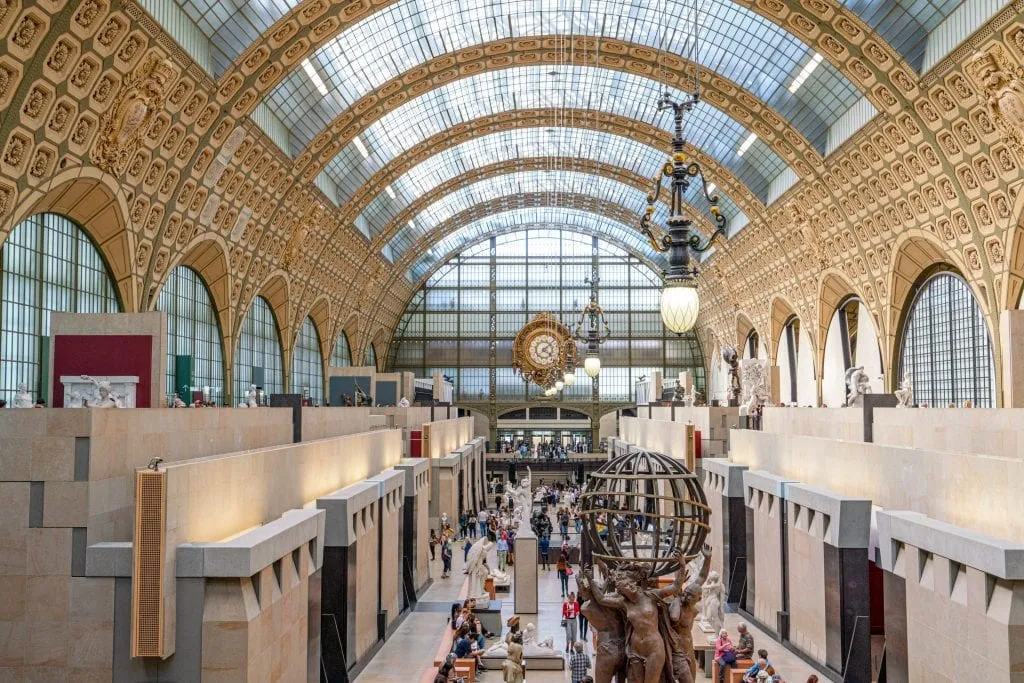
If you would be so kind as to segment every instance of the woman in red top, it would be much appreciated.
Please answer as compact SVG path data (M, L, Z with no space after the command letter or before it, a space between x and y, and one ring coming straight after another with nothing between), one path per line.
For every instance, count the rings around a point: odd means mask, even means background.
M563 603L562 610L562 624L565 629L567 641L566 646L566 651L571 652L573 645L577 639L577 621L580 611L580 605L576 598L575 593L570 592L568 596Z

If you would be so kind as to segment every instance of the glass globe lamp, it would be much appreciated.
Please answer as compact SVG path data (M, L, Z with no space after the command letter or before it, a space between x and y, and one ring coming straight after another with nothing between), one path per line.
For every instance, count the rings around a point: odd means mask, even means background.
M676 334L682 334L692 329L697 319L699 311L699 298L695 282L691 280L686 280L678 283L668 283L662 292L661 305L661 315L663 322L667 329Z
M554 387L556 391L561 391L564 387L565 386L563 381L562 380L558 380L557 382L556 380Z
M584 362L584 368L587 375L592 378L598 377L601 367L600 357L596 355L588 355Z
M563 377L564 385L567 386L573 386L575 382L575 374L572 372L566 372Z

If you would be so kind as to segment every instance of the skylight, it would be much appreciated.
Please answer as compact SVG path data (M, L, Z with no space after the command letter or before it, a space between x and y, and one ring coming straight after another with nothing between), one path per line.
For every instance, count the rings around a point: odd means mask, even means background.
M790 93L794 93L798 90L821 63L823 59L822 54L815 53L811 60L804 66L790 85L788 89Z

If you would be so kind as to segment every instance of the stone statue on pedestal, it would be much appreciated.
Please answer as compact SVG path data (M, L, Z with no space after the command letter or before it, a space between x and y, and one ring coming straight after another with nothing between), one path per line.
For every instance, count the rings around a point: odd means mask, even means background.
M554 648L554 636L548 636L542 639L538 635L536 626L532 623L528 623L524 629L522 638L523 642L523 655L526 657L561 657L560 653L556 652Z
M743 400L740 413L749 415L754 413L759 406L768 404L770 399L768 388L768 361L764 359L745 359L739 362L742 375L742 388Z
M507 658L502 665L503 679L504 683L523 683L525 676L525 666L523 661L524 647L518 643L513 642L508 645Z
M180 395L176 393L173 398L172 407L175 408L182 408L187 407L183 400L181 399Z
M862 366L856 366L848 369L845 376L846 380L847 392L846 407L858 407L863 406L863 396L871 391L870 381Z
M486 606L490 601L490 595L485 589L485 581L492 575L486 561L488 551L495 545L485 536L473 544L469 552L467 562L467 573L469 577L468 597L476 599L477 603Z
M32 408L33 406L32 396L28 391L27 383L20 383L15 394L12 405L13 408Z
M898 388L894 393L898 402L897 407L902 408L911 407L913 404L913 385L911 376L909 372L904 374L899 390Z
M707 581L701 589L702 595L700 603L700 613L698 624L703 632L717 634L723 626L725 618L723 606L724 586L718 572L711 571Z
M725 347L722 352L722 357L724 361L729 367L729 384L728 397L730 405L737 405L741 395L741 386L739 370L739 356L735 348Z
M258 407L256 386L253 384L251 384L249 390L245 395L247 407L252 408Z

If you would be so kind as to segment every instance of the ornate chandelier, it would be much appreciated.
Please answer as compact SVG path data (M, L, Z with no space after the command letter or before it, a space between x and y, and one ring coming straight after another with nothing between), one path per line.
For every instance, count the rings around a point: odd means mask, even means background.
M570 370L575 368L577 360L576 345L570 330L550 313L543 312L538 314L523 327L516 336L512 348L512 366L526 382L536 384L545 389L545 396L553 396L565 386Z
M586 344L587 348L584 363L584 369L589 377L595 378L599 375L601 367L599 352L599 346L610 336L610 329L602 309L597 302L597 280L595 276L592 286L592 292L590 302L582 311L574 332L575 339ZM587 332L583 334L583 327L587 323Z
M699 307L696 277L698 270L691 262L691 251L700 253L708 251L715 239L726 233L726 220L718 205L719 195L709 191L709 184L698 162L689 162L684 151L685 139L683 132L684 115L699 101L699 91L682 102L675 100L666 92L658 103L658 111L672 110L674 115L674 131L671 158L654 178L654 187L647 198L648 205L640 221L640 229L656 251L668 254L668 266L664 274L665 282L661 302L661 314L663 322L670 331L679 334L689 331L698 319ZM694 229L693 222L683 216L684 196L693 178L700 178L702 192L710 207L709 211L716 226L715 231L702 246L700 236ZM667 220L668 230L660 230L661 236L656 236L653 223L654 205L661 191L662 179L670 177L670 214Z

